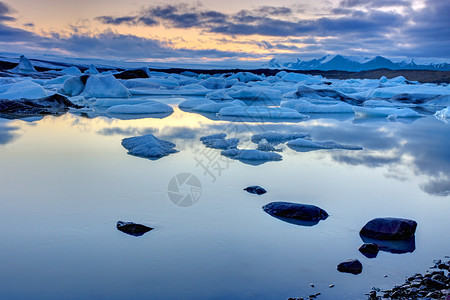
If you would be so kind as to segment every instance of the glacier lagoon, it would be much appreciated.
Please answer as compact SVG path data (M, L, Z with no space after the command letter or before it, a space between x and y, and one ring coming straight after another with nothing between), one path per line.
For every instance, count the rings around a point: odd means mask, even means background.
M0 120L0 179L2 183L2 254L0 258L2 268L0 297L7 299L86 299L286 299L290 297L303 297L320 292L322 299L366 299L365 293L373 287L386 289L403 282L404 278L429 267L433 259L449 255L450 241L447 237L450 226L449 176L450 164L450 125L429 114L417 119L356 118L353 114L318 114L306 119L251 122L236 122L218 119L213 115L205 115L178 110L180 98L162 97L175 113L160 118L122 119L101 116L89 118L89 113L68 113L59 117L50 116L20 120ZM221 150L206 148L199 139L209 134L222 133L240 140L239 149L257 148L250 136L266 131L309 133L315 141L332 140L339 143L362 146L363 150L325 149L310 151L280 145L282 160L254 165L220 156ZM418 222L414 251L400 254L381 251L376 258L367 259L357 249L363 243L358 232L369 219L386 216L409 218ZM318 205L331 215L314 226L301 226L284 222L265 213L261 207L274 200ZM121 139L150 133L176 144L177 153L155 160L131 156L121 144ZM168 196L169 182L179 173L193 174L202 184L196 203L188 207L176 206ZM118 220L137 222L155 229L140 237L128 236L114 228ZM352 258L360 259L364 271L358 275L340 273L335 269L339 263ZM251 185L261 185L268 192L261 196L249 194L242 189ZM190 187L183 187L180 193L191 193Z

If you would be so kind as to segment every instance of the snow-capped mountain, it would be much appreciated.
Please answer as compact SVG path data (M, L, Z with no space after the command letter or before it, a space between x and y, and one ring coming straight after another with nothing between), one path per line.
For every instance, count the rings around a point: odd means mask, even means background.
M416 64L413 60L396 62L381 56L377 56L371 59L365 58L347 57L340 55L333 56L324 56L317 59L307 60L303 61L298 58L272 58L264 67L281 69L306 70L315 70L328 71L332 70L349 71L361 71L379 69L384 68L393 70L404 69L416 70L423 69L445 71L450 71L450 64L445 62L422 64Z

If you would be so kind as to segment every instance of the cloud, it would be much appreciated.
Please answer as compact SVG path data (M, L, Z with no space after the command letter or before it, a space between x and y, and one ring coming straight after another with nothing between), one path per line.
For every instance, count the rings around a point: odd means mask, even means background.
M11 14L15 12L9 5L1 1L0 2L0 22L7 21L12 21L17 20L13 17L9 16Z

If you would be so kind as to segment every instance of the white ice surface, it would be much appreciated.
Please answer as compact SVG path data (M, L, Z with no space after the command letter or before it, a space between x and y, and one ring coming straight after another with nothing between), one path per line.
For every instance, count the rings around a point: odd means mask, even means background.
M308 116L301 114L295 110L287 108L281 107L252 106L234 106L230 107L222 108L217 114L221 116L242 117L251 118L276 119L303 119L308 118Z
M143 103L131 105L126 104L113 106L107 109L105 113L112 114L158 114L173 113L173 108L166 104L156 101L148 101Z
M10 72L15 73L33 73L37 72L33 65L31 63L24 55L20 56L19 64L14 68L10 70Z
M85 98L90 98L94 97L99 98L110 98L108 97L117 98L127 98L131 96L130 93L125 86L118 81L113 75L90 75L86 83L83 94Z
M340 144L333 141L329 141L317 142L314 141L301 138L300 138L287 142L288 147L289 146L299 148L306 148L327 149L337 149L358 150L362 150L362 147L350 145Z
M406 118L415 118L424 116L409 108L400 108L378 107L373 108L367 107L358 107L356 106L352 108L357 116L373 117Z
M242 103L244 102L237 100L235 100L230 102L210 103L201 105L193 107L192 110L194 111L208 113L217 113L226 108L242 107L246 107L245 103Z
M249 88L245 88L237 90L233 90L233 89L227 91L228 95L232 97L233 98L241 100L280 100L281 98L281 93L279 90L266 88L262 87L253 87Z
M66 74L66 75L70 75L77 76L82 74L82 73L76 66L72 66L61 70L60 72Z
M305 132L284 133L272 131L268 131L263 133L253 135L251 138L252 142L258 143L263 139L269 142L270 143L274 143L276 144L300 138L310 138L310 134Z
M450 119L450 107L448 107L438 111L434 114L436 118L440 120L445 121L448 119Z
M178 105L180 107L178 108L190 109L194 107L209 104L215 104L216 102L207 99L201 98L191 98L193 99L188 99L182 102Z
M308 101L304 100L292 100L284 103L280 106L293 109L301 113L354 113L353 106L347 103L342 102L335 104L326 105L314 104Z
M222 90L216 90L218 91L211 92L206 95L207 100L208 99L215 100L233 100L233 99L226 91Z
M227 157L234 159L248 161L280 161L283 157L278 153L262 151L254 149L227 149L229 150L224 150L220 153Z
M30 80L25 80L23 81L7 85L6 89L0 95L0 99L5 99L16 100L24 98L27 99L36 99L45 97L49 96L42 86Z

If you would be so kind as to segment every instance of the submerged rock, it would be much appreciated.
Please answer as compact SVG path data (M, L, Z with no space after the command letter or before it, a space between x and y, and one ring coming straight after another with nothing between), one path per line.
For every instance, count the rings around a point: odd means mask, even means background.
M365 243L358 249L362 254L368 258L375 258L377 255L379 251L378 245L374 243Z
M51 114L55 115L59 115L64 113L70 108L82 108L79 106L74 104L67 98L63 96L58 94L54 94L54 95L38 99L24 99L16 100L0 99L0 114L8 118L16 118Z
M361 229L360 234L361 235L371 238L383 240L401 240L410 238L414 236L417 225L415 221L407 219L387 217L388 218L376 218L370 221Z
M118 221L117 224L117 228L118 230L133 236L141 236L147 232L152 230L153 228L148 227L144 225L138 224L131 222Z
M307 204L292 203L288 202L272 202L263 206L263 210L267 213L273 216L284 218L294 219L298 220L307 221L316 221L325 220L329 216L326 211L316 206Z
M355 274L356 275L361 273L363 268L363 267L360 261L356 259L352 259L341 263L337 266L337 270L340 272Z
M266 193L267 191L263 188L259 186L250 186L246 188L243 189L246 191L253 194L261 195Z

